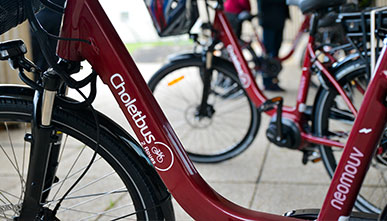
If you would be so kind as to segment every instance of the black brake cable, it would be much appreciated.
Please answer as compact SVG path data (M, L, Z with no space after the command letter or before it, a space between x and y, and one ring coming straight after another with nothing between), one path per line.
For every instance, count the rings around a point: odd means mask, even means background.
M62 14L64 13L64 8L61 6L49 0L40 0L43 5L44 5L51 10L57 13Z

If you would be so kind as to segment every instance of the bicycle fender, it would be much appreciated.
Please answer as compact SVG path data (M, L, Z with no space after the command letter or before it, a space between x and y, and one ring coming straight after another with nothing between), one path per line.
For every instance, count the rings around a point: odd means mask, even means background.
M335 63L329 71L333 74L337 82L338 80L338 82L345 76L339 74L337 71L341 69L340 68L344 66L351 61L359 59L360 57L358 53L354 53L345 57L342 61ZM318 99L323 90L327 90L325 87L320 85L315 96L313 104L312 115L316 114L315 113L317 102Z
M199 53L182 53L184 54L179 54L169 58L169 62L173 62L179 60L189 59L196 58L200 58L202 55Z
M202 55L199 53L182 53L184 54L179 54L173 57L169 58L169 62L167 63L172 63L177 61L184 60L194 59L201 58ZM225 66L229 69L233 70L237 76L237 73L234 66L232 62L221 57L214 56L213 58L213 62L216 63L221 63L223 67L224 66Z
M156 195L158 201L156 204L160 205L162 211L167 220L175 220L175 218L171 201L171 196L166 187L154 168L153 164L151 163L143 149L137 141L119 125L109 118L100 112L96 111L101 128L100 129L118 139L116 141L121 141L121 145L128 149L132 155L135 164L140 165L143 170L142 176L149 181L149 182L153 187L153 189L157 190ZM0 84L0 97L15 98L24 99L32 102L35 91L29 87L21 85ZM87 117L92 115L91 111L85 108L68 111L77 115Z
M342 66L353 60L355 60L361 57L360 56L358 53L354 53L352 54L351 54L347 56L345 56L345 58L339 61L334 63L332 66L332 73L336 73L334 72Z
M347 56L342 60L339 61L335 63L329 68L329 72L333 74L336 80L338 81L340 80L342 76L337 76L337 70L341 69L342 66L344 66L348 63L354 60L360 59L360 57L358 53L354 53ZM321 90L326 90L325 88L320 85L316 94L316 98L319 94Z

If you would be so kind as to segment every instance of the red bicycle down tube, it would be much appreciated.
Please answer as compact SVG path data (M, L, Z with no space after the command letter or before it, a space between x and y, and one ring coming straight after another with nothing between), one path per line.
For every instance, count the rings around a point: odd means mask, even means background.
M373 157L381 136L386 128L387 120L387 102L386 98L387 94L387 51L385 45L380 56L379 62L376 68L376 73L369 86L365 94L364 99L354 123L351 133L346 144L341 158L334 175L326 197L321 211L319 216L319 220L337 220L341 217L349 216L370 163Z
M76 38L88 40L92 44L76 41L59 40L57 54L62 58L75 61L87 60L99 75L104 83L108 85L124 114L134 131L145 152L170 192L178 202L194 219L201 220L295 220L290 218L253 211L239 206L227 200L211 188L203 179L196 170L151 92L130 55L109 20L98 1L94 0L68 0L66 7L61 36L67 38Z

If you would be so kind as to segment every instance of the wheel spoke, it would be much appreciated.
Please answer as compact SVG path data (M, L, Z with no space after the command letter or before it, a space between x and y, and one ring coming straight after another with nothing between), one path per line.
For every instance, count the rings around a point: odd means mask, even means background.
M88 203L99 200L104 197L108 195L116 194L121 193L127 193L127 191L122 191L126 189L125 187L121 187L121 188L116 189L108 192L95 194L84 195L69 197L68 196L65 200L67 201L77 199L83 199L88 198L88 199L79 203L75 204L70 207L66 207L66 209L62 207L60 211L58 211L58 213L63 212L67 209L72 209ZM95 197L93 198L90 197ZM54 202L53 200L52 202Z
M74 169L75 165L79 160L82 154L85 149L85 147L84 145L81 149L81 150L77 156L75 160L69 169L65 177L61 183L60 186L56 192L53 197L53 199L56 198L56 197L62 188L64 184L68 179L70 177L71 177L80 172L84 170L81 169L79 170L75 173L70 176L71 171ZM47 190L43 191L44 192Z

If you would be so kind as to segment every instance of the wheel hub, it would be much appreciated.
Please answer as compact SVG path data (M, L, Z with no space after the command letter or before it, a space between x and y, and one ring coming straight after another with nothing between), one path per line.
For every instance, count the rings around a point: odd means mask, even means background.
M194 128L205 128L211 125L213 121L213 115L215 111L212 105L207 105L206 109L204 114L200 114L199 111L199 106L195 105L191 105L186 109L185 114L185 118L189 125L193 127Z

